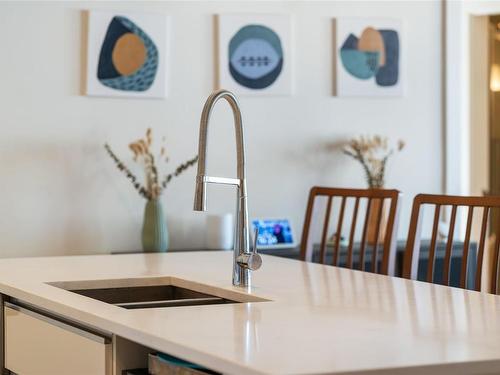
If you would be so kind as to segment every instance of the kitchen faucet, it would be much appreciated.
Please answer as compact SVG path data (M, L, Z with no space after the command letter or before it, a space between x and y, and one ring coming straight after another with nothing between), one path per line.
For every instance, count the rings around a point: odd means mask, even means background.
M233 286L251 287L251 272L260 268L262 260L256 248L258 228L255 233L253 251L250 250L246 179L245 152L244 136L241 112L235 95L227 90L219 90L212 93L208 98L204 106L200 121L198 163L194 203L194 211L206 211L206 189L208 183L232 185L237 187L237 216L236 220L233 263ZM214 177L206 175L207 140L208 128L211 113L216 103L223 98L230 104L234 117L237 152L237 178Z

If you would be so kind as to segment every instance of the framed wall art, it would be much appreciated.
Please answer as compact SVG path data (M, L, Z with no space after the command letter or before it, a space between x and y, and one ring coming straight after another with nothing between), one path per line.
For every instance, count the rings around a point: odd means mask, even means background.
M337 96L401 96L403 92L403 78L401 66L401 34L402 26L401 21L396 19L341 18L336 21L337 71Z
M117 97L152 98L162 98L166 96L166 64L168 49L168 16L156 14L149 14L120 12L88 11L87 63L86 94L92 96Z
M291 17L287 15L257 14L229 14L217 16L216 20L218 35L217 45L218 53L218 86L229 90L241 95L292 95L292 55L291 51L292 27Z

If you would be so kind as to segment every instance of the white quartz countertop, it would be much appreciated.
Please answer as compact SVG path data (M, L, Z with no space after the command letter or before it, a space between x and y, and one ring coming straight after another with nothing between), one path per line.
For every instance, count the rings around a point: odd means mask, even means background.
M0 292L91 326L228 374L500 374L500 297L452 288L263 255L263 269L253 273L253 288L247 291L231 285L232 252L207 252L113 255L8 259L0 260ZM75 294L48 284L52 282L80 282L103 286L98 280L116 279L113 285L126 285L143 278L163 278L158 280L183 286L201 288L227 298L265 299L270 301L236 304L128 310Z

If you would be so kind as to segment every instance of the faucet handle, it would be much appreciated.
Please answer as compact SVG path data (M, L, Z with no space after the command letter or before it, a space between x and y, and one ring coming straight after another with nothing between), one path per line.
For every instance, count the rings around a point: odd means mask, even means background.
M259 232L259 228L260 227L256 226L254 232L253 244L252 251L253 253L257 254L257 245Z
M237 257L237 261L240 266L249 270L254 271L260 268L262 264L262 260L261 256L257 252L257 240L259 231L257 226L254 233L253 247L249 253L244 252Z
M262 264L262 260L261 256L257 253L256 252L252 252L250 253L243 253L236 258L237 262L241 267L254 271L258 270L261 266Z

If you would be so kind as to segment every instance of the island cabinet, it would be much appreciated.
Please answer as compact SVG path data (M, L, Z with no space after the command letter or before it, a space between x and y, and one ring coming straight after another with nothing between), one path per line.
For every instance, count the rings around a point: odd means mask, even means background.
M113 375L148 373L148 364L154 363L154 370L151 374L163 374L170 373L172 366L157 361L155 350L113 334L98 331L18 300L11 299L4 295L0 295L2 302L2 321L3 339L0 346L3 350L3 364L0 371L1 375ZM205 372L185 369L183 374L202 374Z
M11 303L4 303L4 348L5 368L13 373L21 375L38 374L63 374L86 375L90 374L101 375L112 375L112 342L108 337L62 321L25 307Z

